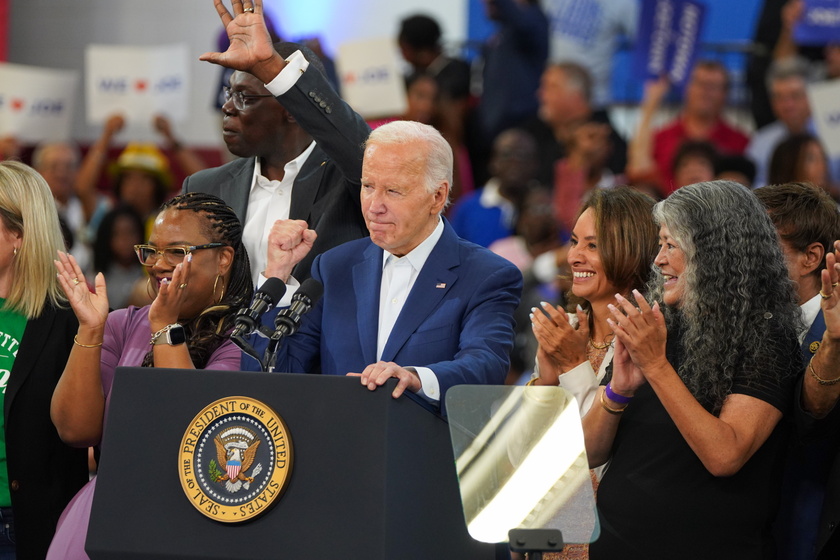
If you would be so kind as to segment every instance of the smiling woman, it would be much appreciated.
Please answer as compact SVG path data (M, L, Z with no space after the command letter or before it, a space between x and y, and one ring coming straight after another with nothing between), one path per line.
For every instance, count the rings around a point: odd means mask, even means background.
M142 265L149 267L150 282L156 297L151 305L138 309L131 306L109 314L104 277L97 274L95 294L90 292L74 259L62 253L56 262L60 282L79 321L79 329L61 382L56 388L52 401L51 416L62 439L72 446L97 445L100 441L115 371L117 366L137 366L166 368L239 369L240 351L228 338L236 311L250 300L252 293L248 256L242 244L242 227L232 210L215 196L190 192L165 203L155 221L148 245L137 245L137 253ZM56 532L48 557L66 559L85 558L84 545L95 483L95 478L77 494L68 507Z
M62 509L73 495L87 481L87 450L70 448L60 440L48 414L50 399L73 345L73 334L78 326L75 316L67 307L56 278L52 262L55 252L63 247L55 204L46 181L31 168L18 162L0 162L0 400L3 404L0 445L0 557L43 558Z
M583 206L572 233L567 258L573 277L571 298L582 301L576 314L568 314L546 303L542 311L532 310L532 329L539 344L532 384L559 385L569 391L576 398L581 416L593 405L600 384L613 360L615 336L608 322L609 304L615 301L616 294L623 294L629 297L632 290L642 290L650 275L651 264L656 248L656 228L652 217L653 199L628 187L595 191ZM588 558L588 545L569 545L560 555L546 554L545 559L564 560ZM594 489L603 469L592 471Z
M685 254L672 236L670 230L666 225L661 225L660 230L660 249L654 261L662 275L663 302L668 306L679 307L685 291L685 282L681 275L685 270Z
M632 290L642 290L650 277L652 259L656 251L656 228L652 217L653 199L628 187L595 191L583 207L573 229L567 259L573 275L570 299L580 301L580 311L568 314L546 303L542 311L533 313L532 328L539 345L533 383L540 385L559 385L570 391L577 400L582 415L593 404L599 384L612 360L614 335L607 321L609 314L608 305L615 301L616 292L629 297Z
M591 558L774 558L770 527L775 515L781 481L776 467L785 447L785 431L779 422L793 401L793 382L802 369L797 334L801 318L776 232L762 204L750 190L735 182L715 181L682 187L654 207L654 219L659 223L661 245L648 297L653 306L636 294L635 305L621 296L611 308L611 322L617 338L612 377L605 377L599 405L593 406L584 419L586 445L591 467L610 461L597 495L602 534L591 547Z

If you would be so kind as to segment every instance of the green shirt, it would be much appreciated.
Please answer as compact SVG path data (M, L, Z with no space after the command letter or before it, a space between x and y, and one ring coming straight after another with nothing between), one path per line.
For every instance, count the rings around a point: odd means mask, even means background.
M27 318L19 313L5 309L5 299L0 297L0 411L3 410L6 389L19 347L27 322ZM0 413L0 507L11 507L11 502L7 467L4 416Z

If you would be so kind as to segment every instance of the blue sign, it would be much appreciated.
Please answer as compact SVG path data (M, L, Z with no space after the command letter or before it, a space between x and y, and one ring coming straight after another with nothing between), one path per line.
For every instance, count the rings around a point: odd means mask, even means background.
M702 2L689 0L643 0L634 55L634 74L646 80L655 79L667 74L672 84L682 88L688 78L696 60L706 9Z
M840 0L804 0L804 8L802 17L794 28L794 41L799 44L810 45L824 45L830 43L840 43Z

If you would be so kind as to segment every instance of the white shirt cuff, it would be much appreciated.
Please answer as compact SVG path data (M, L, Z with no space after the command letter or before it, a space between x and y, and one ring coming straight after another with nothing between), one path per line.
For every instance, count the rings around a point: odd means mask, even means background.
M283 95L287 92L295 85L302 74L307 70L309 63L305 58L299 49L293 53L290 57L285 60L287 64L284 68L272 81L265 85L269 92L276 97Z
M426 367L414 367L421 382L421 387L419 394L428 400L434 402L440 402L440 388L438 379L432 370Z
M291 275L286 283L286 291L280 301L274 307L281 308L289 307L291 304L291 299L299 288L300 284L298 280ZM258 290L267 279L261 271L254 291Z
M597 375L589 361L585 361L559 376L559 385L570 392L576 398L581 416L585 415L591 407L595 399L599 385Z

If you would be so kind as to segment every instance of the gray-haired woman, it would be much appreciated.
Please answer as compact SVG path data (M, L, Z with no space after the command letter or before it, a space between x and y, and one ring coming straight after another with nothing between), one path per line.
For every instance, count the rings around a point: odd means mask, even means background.
M775 230L762 205L749 190L733 182L716 181L685 186L654 207L654 218L660 227L660 246L649 296L652 306L635 291L635 304L617 295L611 321L617 339L612 374L583 423L591 467L611 461L597 494L602 534L591 548L591 558L738 558L773 558L773 545L768 533L778 502L778 463L784 441L784 428L779 422L792 400L793 381L802 368L797 336L799 312Z

